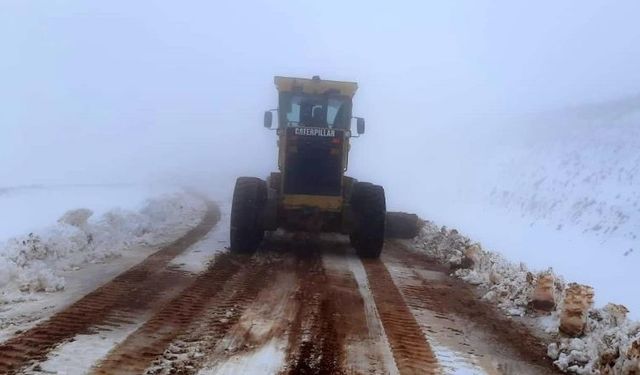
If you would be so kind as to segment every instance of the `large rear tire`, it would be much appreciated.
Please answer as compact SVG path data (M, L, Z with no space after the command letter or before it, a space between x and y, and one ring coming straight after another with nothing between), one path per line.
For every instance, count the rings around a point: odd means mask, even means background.
M385 230L386 204L384 190L382 186L372 184L363 182L355 182L351 200L351 206L353 210L354 221L352 231L350 234L351 243L360 257L365 258L379 258L384 244Z
M264 237L263 212L267 198L267 186L265 181L258 178L250 177L239 177L236 181L233 198L231 214L230 243L231 251L235 253L252 253L258 248Z

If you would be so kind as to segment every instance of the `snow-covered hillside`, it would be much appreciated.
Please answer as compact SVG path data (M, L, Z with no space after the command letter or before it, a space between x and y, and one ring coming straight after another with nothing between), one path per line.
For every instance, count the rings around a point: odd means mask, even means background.
M488 248L498 251L513 261L524 262L534 269L541 270L551 267L568 279L593 286L596 290L596 305L603 306L609 302L626 304L633 318L640 318L640 300L629 288L640 283L638 237L640 233L640 152L640 96L624 100L576 108L513 120L489 138L477 137L478 160L471 160L466 164L476 164L466 186L459 188L460 192L446 202L432 202L432 217L438 223L459 229Z
M640 133L640 101L639 106L624 112L610 110L592 114L590 118L580 113L549 120L553 129L549 125L534 127L525 148L506 158L499 165L499 176L491 193L491 202L498 207L520 214L534 224L540 223L554 226L559 231L570 229L578 230L588 236L597 238L601 244L616 243L607 247L619 255L627 256L637 250L637 238L640 233Z

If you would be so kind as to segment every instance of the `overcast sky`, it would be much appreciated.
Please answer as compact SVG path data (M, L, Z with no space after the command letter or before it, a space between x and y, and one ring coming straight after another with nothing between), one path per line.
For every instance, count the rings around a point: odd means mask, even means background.
M640 87L640 2L636 1L424 1L407 2L295 1L218 2L206 1L0 1L0 186L36 183L73 183L136 182L157 179L183 179L223 175L264 175L275 166L275 135L261 128L262 111L277 106L273 75L319 76L360 82L353 112L367 119L367 134L354 142L352 164L354 174L389 181L409 171L395 166L399 163L413 167L432 162L435 155L424 150L448 148L462 126L492 127L474 119L536 111L636 94Z

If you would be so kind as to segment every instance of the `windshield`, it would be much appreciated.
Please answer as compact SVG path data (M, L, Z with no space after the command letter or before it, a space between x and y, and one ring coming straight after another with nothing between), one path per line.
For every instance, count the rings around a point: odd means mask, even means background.
M280 105L281 111L281 124L284 126L305 126L309 127L348 128L350 121L350 98L341 96L314 95L301 93L288 94L283 94Z

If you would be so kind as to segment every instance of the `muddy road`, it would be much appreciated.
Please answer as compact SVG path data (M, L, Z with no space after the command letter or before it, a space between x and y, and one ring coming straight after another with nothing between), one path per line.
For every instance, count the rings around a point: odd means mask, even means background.
M524 326L503 317L490 306L483 303L471 287L447 276L447 270L402 242L388 240L380 260L359 260L351 249L347 238L334 235L303 237L286 234L270 234L256 254L248 256L230 254L223 246L212 248L208 266L200 273L183 272L169 262L201 239L219 220L219 214L213 204L202 223L179 240L159 250L137 265L30 329L16 334L0 344L0 374L37 374L41 373L92 374L550 374L555 372L545 356L546 349Z

